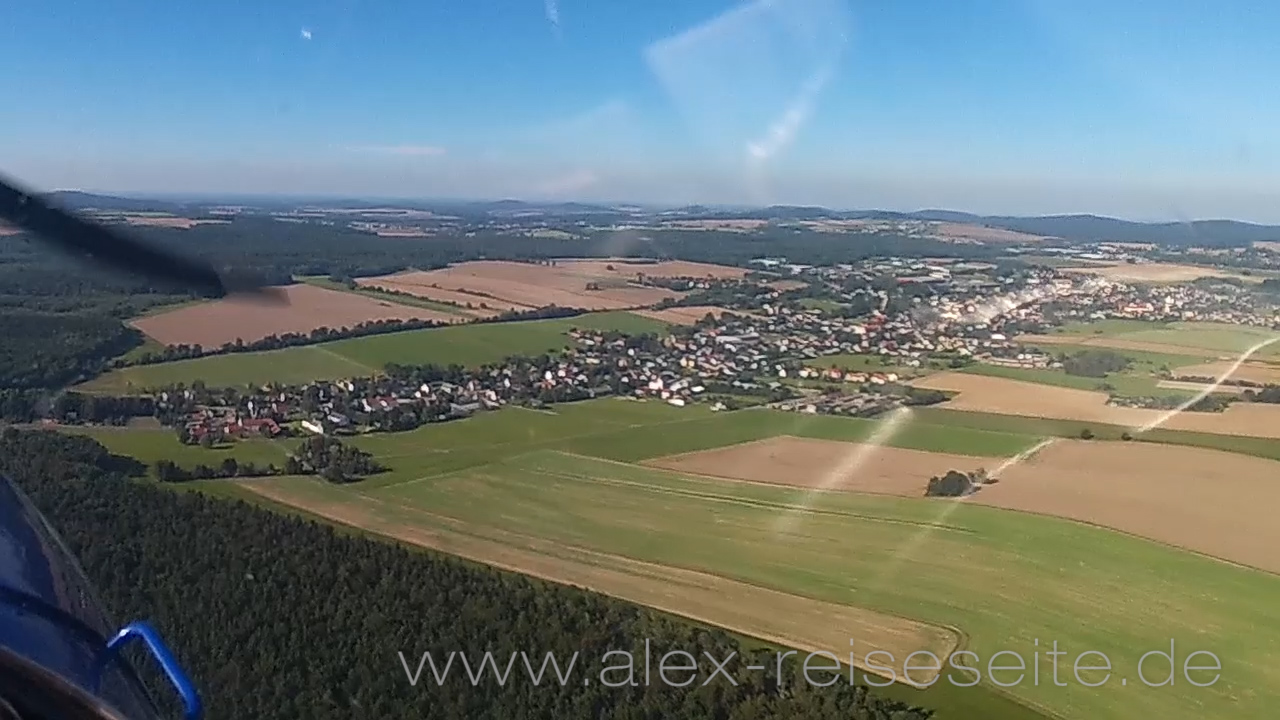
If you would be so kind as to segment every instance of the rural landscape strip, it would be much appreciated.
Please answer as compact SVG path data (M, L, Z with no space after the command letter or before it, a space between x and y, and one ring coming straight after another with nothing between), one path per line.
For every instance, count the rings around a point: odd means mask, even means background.
M524 548L460 532L378 518L374 511L351 508L350 503L329 503L299 496L265 482L245 482L242 486L273 501L284 503L337 522L424 547L436 549L507 570L593 590L806 652L826 651L848 658L850 638L856 642L855 656L861 661L872 651L885 650L895 658L904 658L912 652L927 650L944 659L959 646L961 638L952 630L848 606L821 602L696 571L668 567L510 534ZM926 685L937 674L912 671L911 677ZM398 505L397 509L423 517L425 511ZM854 662L860 669L884 676L861 662ZM895 680L908 684L898 666ZM383 506L384 502L365 497L364 501ZM579 559L556 556L550 550Z

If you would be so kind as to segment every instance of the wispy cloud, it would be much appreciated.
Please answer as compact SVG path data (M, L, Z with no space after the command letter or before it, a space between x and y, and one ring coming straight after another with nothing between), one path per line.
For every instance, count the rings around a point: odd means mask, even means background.
M544 0L544 13L547 20L549 21L557 35L561 32L559 12L559 4L558 0Z
M301 38L308 41L312 39L312 31L306 28L302 28L300 31Z
M827 66L816 73L806 82L793 101L776 121L770 125L764 137L747 142L747 151L750 158L756 161L766 161L791 144L800 130L813 113L815 101L831 75L831 67Z
M403 156L414 156L419 157L444 155L446 151L444 147L425 145L367 145L363 146L351 146L347 148L352 151L376 154Z
M749 170L761 168L767 160L777 157L796 140L813 113L822 90L831 80L843 54L851 19L846 0L754 0L739 4L708 21L652 43L644 51L646 62L706 149L733 162L747 161Z

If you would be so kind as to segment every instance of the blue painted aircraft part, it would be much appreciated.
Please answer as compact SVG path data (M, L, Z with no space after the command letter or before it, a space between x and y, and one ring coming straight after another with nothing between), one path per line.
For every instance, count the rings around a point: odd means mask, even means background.
M44 518L10 479L0 476L0 647L55 675L61 682L88 693L132 720L159 720L158 709L134 670L118 652L121 644L136 636L146 644L180 695L189 719L199 718L201 710L199 696L174 657L152 628L144 623L134 623L117 633L77 561Z

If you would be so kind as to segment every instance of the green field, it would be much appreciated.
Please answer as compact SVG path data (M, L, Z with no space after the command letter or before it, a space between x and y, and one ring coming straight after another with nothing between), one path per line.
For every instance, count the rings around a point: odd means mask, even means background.
M1115 319L1084 323L1070 323L1055 329L1054 334L1098 336L1123 340L1169 345L1170 354L1176 354L1179 347L1219 351L1225 354L1242 353L1263 341L1280 336L1280 332L1258 327L1202 322L1187 322L1159 323L1136 320ZM1256 356L1260 358L1280 356L1280 341L1257 351Z
M335 500L356 492L384 503L360 506L380 518L443 532L462 524L473 538L501 539L514 532L550 542L719 575L808 597L850 604L962 629L969 637L968 648L984 659L1003 649L1030 655L1055 640L1073 657L1086 649L1107 653L1118 676L1100 689L1048 686L1049 666L1041 666L1044 682L1010 689L1014 697L1071 718L1190 717L1263 717L1280 695L1272 677L1280 624L1280 578L1216 562L1128 536L1062 521L956 503L823 493L805 510L803 491L698 478L617 463L781 434L850 439L864 438L875 422L754 410L723 414L694 413L656 404L606 400L558 407L554 413L507 411L401 435L371 436L358 441L394 467L393 472L345 489L303 478L279 481L307 497ZM943 411L912 411L918 418L892 439L899 446L1011 455L1036 440L1002 428L957 428ZM1223 659L1225 680L1210 689L1182 685L1158 690L1117 684L1121 675L1136 685L1133 666L1145 651L1167 647L1171 636L1184 653L1207 648ZM916 700L947 709L938 718L1023 717L993 689L951 689L943 683ZM799 512L804 520L786 536L777 536L775 522L782 512ZM1060 677L1070 678L1067 660Z
M824 356L805 361L808 367L824 370L834 367L847 371L860 372L894 372L902 376L914 376L926 373L928 368L915 368L897 363L888 356L865 354L837 354Z
M399 332L263 352L229 354L114 370L77 388L89 392L126 393L169 384L202 380L208 387L271 383L300 384L317 380L335 379L378 373L387 363L448 365L454 362L468 367L497 361L514 354L531 355L559 350L570 342L566 334L571 328L615 329L631 333L660 332L666 324L626 312L606 312L561 319L479 324Z
M959 370L965 373L1005 378L1055 386L1094 391L1101 391L1104 383L1111 386L1110 394L1129 397L1166 397L1182 399L1192 398L1196 393L1186 390L1160 387L1158 378L1133 371L1110 373L1104 378L1095 378L1072 375L1060 369L1040 368L1016 368L982 364L974 364Z
M65 432L87 435L97 440L113 452L130 456L149 464L161 459L171 460L181 466L188 468L201 463L214 467L227 457L233 457L239 462L251 462L263 466L272 463L281 467L297 440L290 439L277 440L257 439L242 440L206 449L198 445L182 445L173 429L145 429L98 427L90 428L73 426L60 428Z
M624 463L784 434L854 441L867 438L879 425L873 420L794 414L762 409L716 414L700 406L679 409L660 403L607 399L556 406L545 411L512 408L404 433L361 436L352 441L377 456L393 470L350 486L337 487L311 478L262 479L304 499L356 502L372 519L494 542L510 542L513 533L544 543L705 572L805 597L847 604L962 629L986 677L986 663L996 651L1015 651L1027 659L1056 642L1068 655L1058 663L1066 688L1051 685L1049 658L1040 654L1040 680L1004 690L993 687L955 688L946 680L924 692L897 686L893 693L940 710L938 720L1035 718L1033 713L1010 699L1068 718L1264 718L1279 699L1280 577L1207 559L1134 537L1069 522L955 502L825 493L691 477ZM1073 435L1088 424L915 408L889 445L968 454L1011 456L1035 444L1040 436ZM1180 663L1192 650L1212 650L1223 662L1223 680L1200 689L1184 682L1158 689L1144 687L1133 669L1143 652L1166 649L1174 638ZM126 440L134 431L95 432L112 450L155 454L177 447L198 463L203 449L164 445L158 430L141 440ZM1115 675L1101 688L1084 688L1070 675L1073 658L1087 650L1107 654ZM1155 435L1192 445L1205 438L1249 445L1252 440L1159 431ZM243 496L244 488L214 481L194 486L221 495ZM786 534L778 534L777 519L791 512L802 520ZM1155 658L1145 666L1149 679L1162 670ZM253 453L282 448L260 440ZM1113 435L1108 427L1090 426L1100 438Z
M1158 373L1178 367L1204 362L1205 358L1192 355L1176 354L1177 347L1170 347L1170 352L1160 352L1079 344L1039 343L1030 342L1027 346L1054 357L1084 352L1105 350L1128 358L1132 364L1124 372L1110 373L1103 379L1071 375L1061 369L1039 368L1015 368L983 364L974 364L964 368L960 372L998 377L1099 392L1104 383L1111 386L1110 394L1129 397L1166 397L1187 400L1196 394L1187 390L1160 387ZM1063 326L1067 335L1080 335L1083 342L1091 329L1101 336L1130 339L1145 332L1182 332L1170 330L1152 331L1151 327L1165 327L1153 323L1125 320L1109 320L1096 323ZM1145 328L1140 332L1135 332L1136 327Z

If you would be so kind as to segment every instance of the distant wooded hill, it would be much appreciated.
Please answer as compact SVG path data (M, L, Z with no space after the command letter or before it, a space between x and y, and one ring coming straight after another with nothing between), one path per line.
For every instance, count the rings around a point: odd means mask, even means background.
M368 208L393 203L396 207L437 212L470 219L515 219L533 216L548 218L571 215L577 220L607 221L610 217L621 218L752 219L784 221L846 219L952 222L999 228L1074 242L1145 242L1175 246L1238 246L1260 241L1280 241L1280 226L1262 225L1231 220L1201 220L1185 222L1145 223L1092 215L1016 216L992 216L933 209L907 213L877 210L838 211L816 206L772 206L764 208L725 209L694 205L675 209L572 202L542 203L511 200L465 202L455 201L330 199L322 203L332 207ZM97 209L130 212L157 211L177 212L194 210L229 200L211 198L181 202L108 196L75 191L56 191L47 196L53 201L72 210ZM275 209L319 202L279 198L261 200L261 207Z

